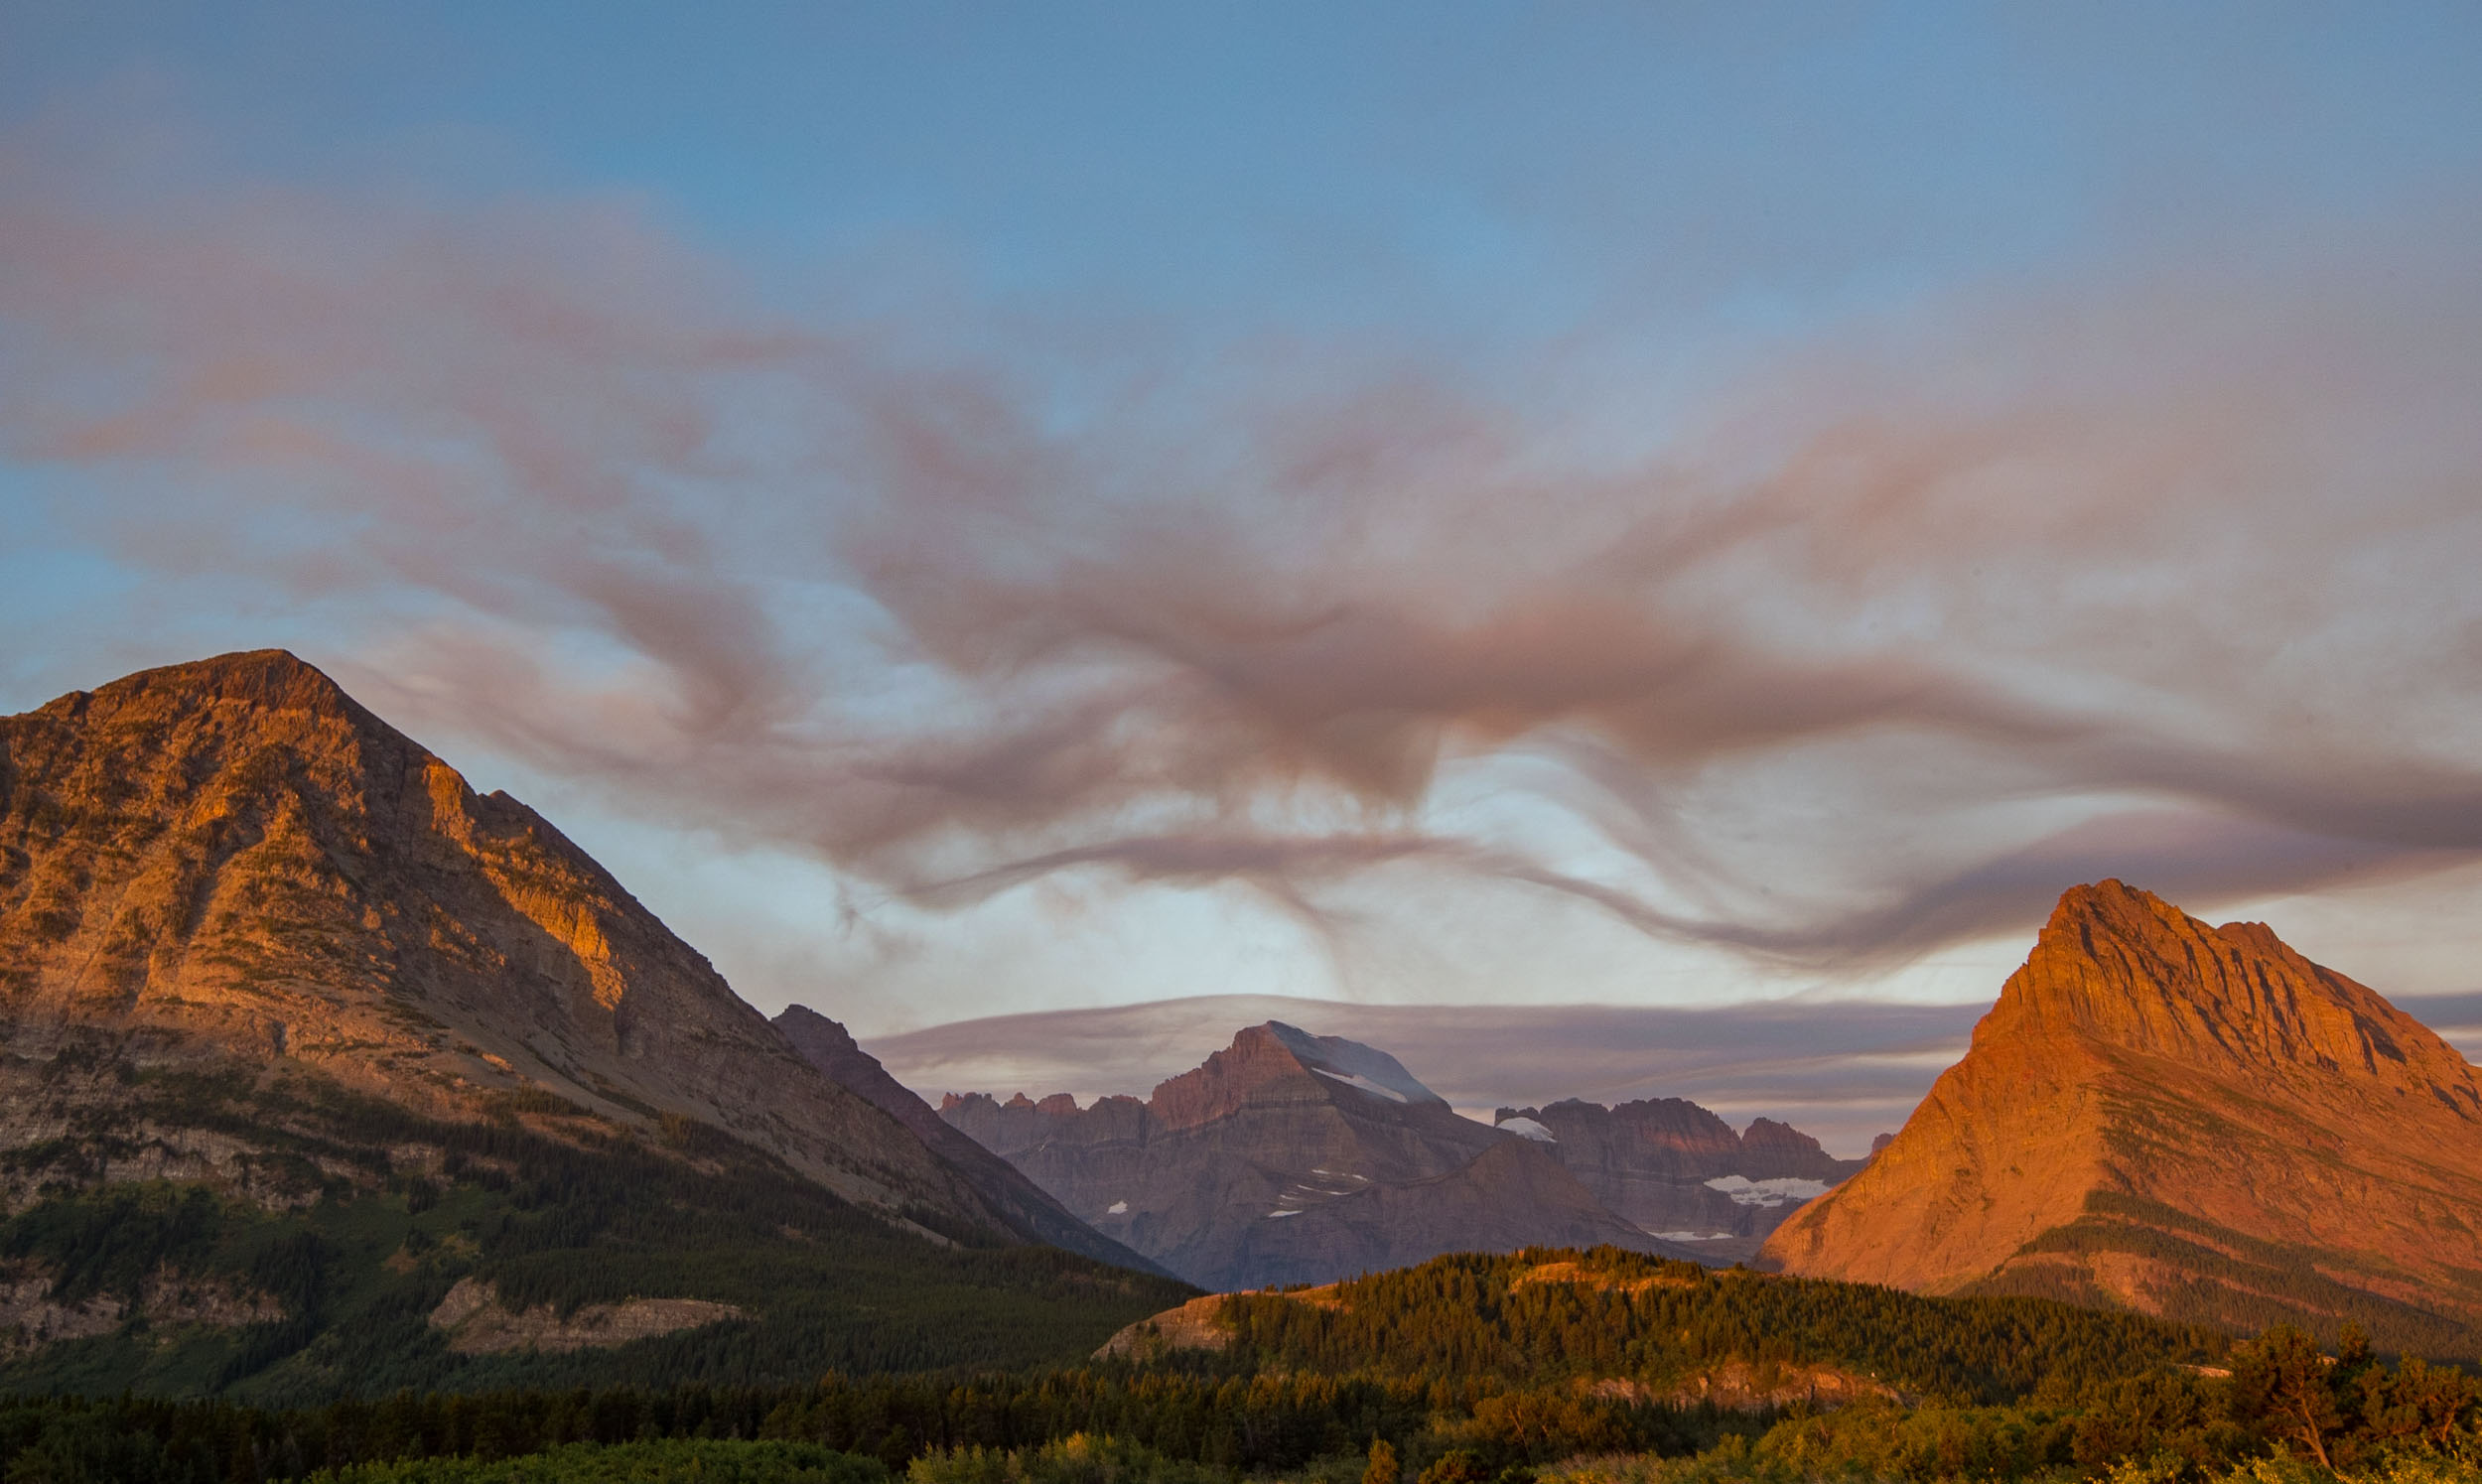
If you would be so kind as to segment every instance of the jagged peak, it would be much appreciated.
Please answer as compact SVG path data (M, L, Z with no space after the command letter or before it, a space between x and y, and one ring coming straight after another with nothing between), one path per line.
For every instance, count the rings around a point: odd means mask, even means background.
M261 720L309 719L318 724L338 724L362 742L423 756L431 754L354 699L329 675L286 649L270 649L235 652L134 672L89 691L72 691L39 708L31 717L73 726L160 722L173 718L211 715L223 716L222 729L248 735Z
M1975 1041L2064 1031L2140 1051L2193 1061L2260 1066L2315 1066L2455 1087L2461 1104L2471 1075L2459 1053L2376 993L2303 957L2264 923L2239 922L2213 927L2154 894L2117 879L2107 879L2066 890L2023 966L2011 977Z
M786 1033L820 1041L843 1050L858 1050L858 1044L843 1024L805 1006L790 1005L774 1018L775 1025Z
M1185 1127L1233 1112L1261 1088L1285 1083L1297 1090L1312 1085L1333 1096L1367 1098L1399 1105L1448 1107L1445 1101L1417 1080L1392 1055L1341 1037L1317 1035L1272 1019L1240 1030L1228 1046L1209 1055L1201 1065L1156 1085L1148 1104L1154 1115L1173 1127Z
M2188 920L2185 914L2158 895L2113 877L2072 886L2063 891L2046 926L2045 933L2083 923L2109 925L2121 928L2138 927L2147 922L2171 923Z
M369 716L331 676L286 649L271 648L221 654L203 659L139 671L104 685L94 693L97 700L123 701L146 695L175 691L205 699L236 701L272 711L307 711L327 715Z
M1407 1103L1446 1103L1413 1075L1395 1057L1374 1047L1338 1036L1317 1036L1283 1022L1271 1020L1253 1029L1273 1036L1310 1071L1393 1101Z

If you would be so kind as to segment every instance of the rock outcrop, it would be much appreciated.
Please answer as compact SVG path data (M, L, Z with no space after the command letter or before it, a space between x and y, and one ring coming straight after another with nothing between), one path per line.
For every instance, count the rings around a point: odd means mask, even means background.
M1632 1101L1612 1108L1573 1099L1540 1108L1498 1109L1496 1124L1545 1143L1601 1203L1642 1229L1676 1240L1712 1244L1701 1249L1724 1258L1743 1258L1797 1207L1852 1174L1865 1162L1832 1157L1813 1138L1784 1124L1760 1117L1739 1133L1713 1112L1683 1099Z
M1960 1060L1861 1174L1792 1215L1766 1244L1765 1259L1791 1273L1893 1284L1932 1292L2028 1291L2246 1328L2290 1318L2327 1331L2355 1319L2383 1346L2471 1354L2482 1313L2482 1075L2435 1034L2365 987L2299 956L2260 923L2208 926L2149 894L2112 880L2069 890Z
M316 1195L319 1170L279 1183L248 1131L229 1121L114 1121L131 1083L170 1070L257 1077L303 1075L458 1121L549 1108L660 1135L669 1119L713 1126L890 1219L971 1233L1027 1236L896 1118L821 1076L696 953L557 830L510 796L476 793L455 769L372 715L314 667L273 649L151 670L0 722L0 1147L52 1150L59 1158L13 1157L0 1195L12 1203L73 1166L84 1183L159 1176L204 1180L268 1205Z
M593 1348L606 1348L749 1316L735 1305L696 1298L629 1298L619 1302L583 1304L565 1316L547 1303L518 1312L505 1307L493 1285L469 1277L456 1283L428 1317L429 1328L442 1332L448 1350L463 1355L491 1354L522 1350L561 1353Z
M1327 1281L1457 1251L1506 1251L1528 1246L1613 1245L1687 1256L1606 1209L1541 1143L1464 1119L1385 1052L1272 1021L1246 1029L1201 1066L1158 1085L1150 1099L1107 1097L1084 1109L1064 1095L1002 1102L982 1094L944 1099L939 1115L1022 1170L1085 1221L1195 1284L1221 1289Z

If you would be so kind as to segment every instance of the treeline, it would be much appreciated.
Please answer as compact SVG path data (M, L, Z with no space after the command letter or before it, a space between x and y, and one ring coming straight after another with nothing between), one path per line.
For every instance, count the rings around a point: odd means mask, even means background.
M1255 1473L1382 1484L1530 1484L1536 1473L1585 1456L1617 1481L1722 1478L2037 1479L2142 1468L2154 1479L2207 1476L2255 1458L2291 1457L2322 1470L2362 1469L2405 1457L2472 1459L2477 1446L2475 1382L2460 1371L2412 1360L2386 1365L2353 1340L2328 1357L2301 1331L2281 1329L2232 1350L2229 1377L2170 1367L2070 1388L2049 1385L2008 1406L1866 1404L1755 1414L1657 1405L1574 1384L1515 1386L1490 1376L1424 1382L1405 1377L1236 1374L1211 1358L1180 1370L1112 1366L1043 1374L832 1378L811 1388L415 1394L279 1413L216 1402L28 1399L0 1405L0 1477L17 1484L253 1484L335 1472L357 1479L465 1479L455 1468L411 1472L394 1466L425 1459L480 1465L583 1448L640 1448L665 1441L798 1444L838 1455L839 1484L865 1484L870 1467L910 1472L914 1484L1041 1484L1042 1479L1228 1480ZM711 1459L777 1460L790 1454L724 1451Z
M1564 1391L1518 1391L1486 1376L1455 1385L1395 1379L1167 1372L1101 1367L1043 1374L831 1378L813 1387L401 1394L382 1400L277 1412L216 1401L30 1398L0 1404L0 1479L111 1480L139 1484L231 1484L304 1478L320 1470L415 1458L504 1459L578 1443L607 1445L673 1438L789 1440L813 1443L900 1468L926 1453L1010 1453L1081 1436L1114 1438L1154 1455L1235 1473L1298 1469L1323 1456L1355 1455L1384 1436L1416 1460L1459 1446L1512 1462L1543 1462L1584 1451L1693 1452L1759 1421L1714 1409L1676 1410Z
M1530 1251L1505 1256L1459 1255L1344 1282L1309 1301L1280 1294L1236 1294L1223 1307L1240 1353L1256 1365L1339 1373L1368 1370L1423 1379L1489 1376L1534 1382L1576 1376L1635 1378L1660 1386L1723 1362L1835 1365L1915 1395L1985 1405L2012 1400L2045 1385L2070 1392L2109 1378L2219 1359L2231 1338L2213 1329L2024 1297L1929 1298L1885 1287L1707 1269L1607 1248L1588 1253Z
M2353 1330L2330 1356L2299 1329L2280 1327L2233 1350L2229 1377L2167 1372L2101 1383L2073 1400L1985 1408L1864 1406L1783 1418L1754 1439L1734 1436L1695 1456L1613 1455L1578 1460L1546 1473L1540 1484L1757 1484L1837 1478L1908 1481L2110 1478L2117 1484L2167 1484L2180 1480L2239 1480L2254 1484L2364 1477L2406 1484L2482 1479L2482 1431L2477 1431L2476 1383L2462 1371L2413 1359L2382 1365Z

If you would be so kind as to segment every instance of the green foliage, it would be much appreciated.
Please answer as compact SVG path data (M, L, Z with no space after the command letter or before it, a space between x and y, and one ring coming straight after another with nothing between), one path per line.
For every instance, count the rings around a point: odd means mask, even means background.
M1863 1406L1782 1419L1753 1441L1733 1438L1691 1458L1615 1455L1572 1461L1546 1473L1541 1484L1781 1484L1840 1478L1899 1481L2084 1479L2133 1484L2482 1484L2482 1433L2476 1430L2475 1388L2466 1375L2413 1359L2387 1367L2349 1337L2334 1356L2323 1356L2301 1331L2278 1329L2235 1350L2231 1380L2174 1373L2123 1378L2062 1401L1990 1408Z
M1173 1459L1125 1440L1078 1433L1034 1447L1006 1450L974 1446L930 1450L912 1459L905 1473L906 1484L1217 1484L1229 1477L1227 1471Z
M1001 1480L1168 1479L1173 1484L1207 1484L1243 1472L1311 1471L1325 1484L1350 1484L1367 1470L1363 1440L1381 1438L1424 1472L1452 1453L1451 1470L1499 1480L1515 1465L1569 1455L1586 1438L1608 1447L1679 1453L1706 1446L1752 1419L1607 1402L1593 1403L1577 1437L1509 1431L1485 1403L1509 1394L1487 1382L1466 1390L1365 1379L1151 1373L1107 1367L1069 1372L844 1377L796 1388L413 1393L294 1411L258 1410L223 1401L53 1398L0 1402L0 1478L56 1477L123 1481L261 1481L419 1458L507 1459L574 1444L685 1438L752 1438L805 1443L902 1468L920 1458L930 1476ZM50 1460L96 1453L109 1453L90 1473L43 1473Z
M2323 1355L2305 1331L2280 1325L2233 1353L2231 1403L2233 1413L2285 1449L2325 1467L2345 1467L2377 1457L2454 1449L2478 1405L2475 1382L2462 1372L2410 1359L2392 1368L2379 1364L2359 1331L2348 1328L2333 1356Z
M576 1443L515 1457L486 1462L464 1458L436 1458L358 1465L312 1475L317 1484L665 1484L693 1480L700 1484L889 1484L889 1470L878 1460L834 1451L811 1444L776 1440L667 1439L658 1441L617 1444Z
M90 1199L44 1201L0 1228L0 1259L38 1262L53 1274L53 1296L63 1303L74 1303L98 1293L135 1294L150 1275L163 1265L194 1266L213 1250L222 1228L220 1204L205 1189L158 1186L119 1186Z
M2331 1480L2296 1426L2293 1388L2310 1387L2328 1458L2354 1484L2475 1484L2470 1462L2482 1453L2472 1382L2460 1372L2409 1361L2391 1367L2349 1348L2327 1365L2293 1335L2274 1334L2237 1350L2231 1379L2171 1369L2118 1377L2077 1390L2046 1383L2032 1397L2000 1406L1869 1404L1745 1415L1632 1402L1576 1385L1243 1371L1227 1357L1062 1371L834 1377L805 1387L404 1394L283 1413L210 1402L55 1398L0 1404L0 1478L244 1484L333 1472L339 1480L713 1478L815 1455L760 1451L588 1451L670 1440L754 1440L806 1446L853 1461L838 1484L872 1484L869 1459L921 1484L1233 1484L1244 1475L1279 1474L1310 1484L1679 1484L2103 1479L2115 1484L2316 1484ZM484 1464L540 1454L574 1462L483 1472Z
M1636 1378L1661 1387L1696 1369L1726 1362L1831 1364L1873 1377L1902 1390L1988 1404L2023 1395L2043 1381L2070 1387L2173 1364L2214 1360L2230 1342L2213 1330L2029 1298L1928 1298L1884 1287L1704 1269L1608 1248L1588 1253L1530 1251L1504 1256L1459 1255L1339 1284L1334 1303L1310 1304L1275 1294L1238 1296L1226 1304L1238 1348L1258 1364L1346 1373L1365 1368L1421 1378L1496 1377L1537 1383L1565 1377ZM1520 1282L1530 1271L1558 1261L1577 1264L1586 1282Z

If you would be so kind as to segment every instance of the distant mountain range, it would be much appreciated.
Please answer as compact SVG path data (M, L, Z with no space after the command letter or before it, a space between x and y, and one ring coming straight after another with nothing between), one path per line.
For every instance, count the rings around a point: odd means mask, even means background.
M1490 1126L1461 1116L1386 1051L1268 1019L1142 1099L952 1095L930 1109L827 1016L795 1006L770 1023L586 854L514 798L485 794L289 653L266 650L145 672L0 722L0 1390L219 1391L278 1400L432 1386L775 1381L850 1371L1060 1361L1206 1288L1324 1282L1461 1251L1609 1247L1942 1293L2048 1296L2227 1328L2359 1322L2386 1348L2473 1356L2482 1315L2482 1072L2403 1011L2246 922L2213 928L2116 880L2070 890L1958 1062L1870 1161L1836 1159L1800 1131L1762 1118L1739 1130L1684 1099L1500 1108Z
M1703 1252L1743 1258L1796 1207L1859 1171L1868 1161L1831 1157L1813 1138L1780 1122L1759 1117L1740 1133L1709 1110L1680 1098L1628 1102L1612 1108L1578 1100L1562 1100L1547 1107L1497 1110L1497 1127L1552 1144L1563 1162L1605 1206L1642 1229L1680 1241L1708 1243Z
M1814 1140L1762 1119L1741 1135L1706 1110L1675 1100L1626 1104L1615 1110L1572 1100L1541 1109L1501 1109L1496 1128L1463 1118L1383 1050L1272 1021L1245 1029L1198 1068L1160 1084L1149 1100L1107 1096L1082 1109L1072 1097L948 1095L939 1116L1015 1165L1087 1222L1194 1283L1223 1289L1329 1281L1455 1252L1603 1244L1712 1262L1744 1258L1788 1210L1859 1167L1827 1156Z
M2146 892L2110 880L2069 890L1972 1041L1888 1147L1852 1181L1791 1216L1766 1243L1765 1260L1787 1272L1946 1292L2041 1294L2247 1329L2285 1319L2329 1332L2349 1318L2384 1347L2472 1356L2482 1315L2482 1073L2427 1028L2364 986L2302 958L2261 923L2205 924Z

